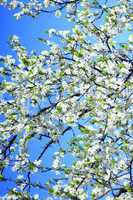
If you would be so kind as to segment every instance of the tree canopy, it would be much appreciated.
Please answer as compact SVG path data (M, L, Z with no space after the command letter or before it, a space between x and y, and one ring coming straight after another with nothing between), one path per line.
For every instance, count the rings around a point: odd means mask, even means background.
M0 123L0 181L4 184L7 182L13 182L13 187L9 189L5 195L5 199L37 199L50 200L54 199L71 200L124 200L133 199L133 118L133 97L133 10L133 4L132 0L101 1L99 0L75 0L67 1L60 0L56 1L50 0L39 1L35 0L25 2L14 0L10 1L1 1L1 5L10 9L14 9L17 20L25 15L36 17L41 13L45 14L55 12L56 16L73 22L73 27L68 30L63 30L49 29L47 33L50 39L40 38L38 40L44 44L44 49L38 53L34 51L30 52L22 45L18 36L14 35L10 38L10 47L15 51L15 55L5 55L0 57L0 70L2 78L0 85L0 112L3 119ZM47 196L40 196L40 191L47 191ZM31 149L32 144L40 145L39 151L34 147ZM6 172L7 168L15 176L11 177ZM51 149L54 149L49 159L48 152ZM51 158L51 162L45 162ZM39 179L43 176L43 181Z

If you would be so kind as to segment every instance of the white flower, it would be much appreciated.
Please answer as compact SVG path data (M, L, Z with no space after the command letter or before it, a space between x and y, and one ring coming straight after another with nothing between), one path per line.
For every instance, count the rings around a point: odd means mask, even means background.
M114 197L106 197L106 200L114 200Z
M59 152L54 152L54 155L57 156L59 155Z
M53 162L53 167L54 169L58 169L60 166L60 162L59 157L56 157Z
M23 175L18 175L17 178L18 179L20 180L24 178Z
M21 17L21 14L20 13L15 13L14 16L14 18L15 16L18 21Z
M128 38L129 42L133 43L133 34L131 34Z
M34 163L36 166L40 166L40 165L42 161L40 160L35 160Z
M25 187L27 185L25 183L21 183L19 186L19 187L22 192Z
M110 176L110 170L107 170L107 174L105 174L104 178L106 181L109 180Z
M50 53L46 50L44 50L40 53L44 56L48 56L49 54Z
M38 200L39 199L39 195L37 194L36 194L32 197L36 200Z
M17 42L19 41L19 37L15 35L13 35L11 39L12 41Z
M58 9L55 13L56 18L57 17L60 17L61 15L61 11L59 10Z
M71 31L64 30L66 31L59 31L59 35L60 33L64 38L68 36L70 32Z
M55 33L56 33L56 29L50 28L52 29L49 29L48 33L49 31L49 36L50 36Z
M46 8L49 6L50 2L50 0L44 0L45 9Z

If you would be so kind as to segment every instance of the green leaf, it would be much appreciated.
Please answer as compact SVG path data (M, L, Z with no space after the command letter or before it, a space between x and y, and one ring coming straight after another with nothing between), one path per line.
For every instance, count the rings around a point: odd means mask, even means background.
M1 173L0 176L0 181L4 180L4 177Z
M30 65L30 61L26 58L23 58L22 61L25 66L29 66Z
M49 193L53 193L54 191L54 189L53 188L49 188Z
M79 128L82 133L87 134L93 134L94 132L95 131L88 129L90 128L84 127L83 126Z
M57 113L61 113L62 111L62 107L59 105L56 107Z
M35 166L34 163L30 162L32 163L29 163L29 168L30 170L34 170Z

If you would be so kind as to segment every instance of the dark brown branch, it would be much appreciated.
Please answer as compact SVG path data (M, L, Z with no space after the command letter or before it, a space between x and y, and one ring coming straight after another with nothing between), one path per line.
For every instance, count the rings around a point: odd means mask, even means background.
M121 188L117 194L116 193L115 197L118 197L122 194L128 192L127 189L123 188Z
M38 157L37 160L40 160L43 155L46 151L54 142L55 142L52 138L45 146L44 148Z
M8 150L9 150L14 141L16 140L17 136L18 135L14 135L9 142L7 146L6 146L2 152L3 154L4 152L4 159L5 159L7 155L6 155Z
M132 75L133 77L133 68L129 70L131 71L130 72L125 79L124 82L125 84L131 77Z

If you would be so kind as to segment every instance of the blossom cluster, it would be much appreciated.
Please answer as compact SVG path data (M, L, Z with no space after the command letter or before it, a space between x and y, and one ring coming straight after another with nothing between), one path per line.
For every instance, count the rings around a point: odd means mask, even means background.
M0 121L0 168L1 172L0 177L0 181L14 181L15 187L8 191L5 198L10 199L39 199L39 192L33 196L32 191L34 188L47 191L49 195L48 199L57 198L57 199L84 200L90 199L99 200L103 198L109 200L113 200L132 199L133 183L133 138L132 134L133 100L132 96L133 92L132 84L133 70L133 37L131 24L133 20L131 2L124 0L112 5L102 4L98 1L93 1L89 2L84 0L77 7L75 15L75 22L71 30L57 30L51 28L48 32L50 40L40 39L48 47L39 53L29 52L21 43L18 37L14 35L10 40L10 46L15 52L17 56L8 55L0 57L0 70L2 78L1 84L0 99L1 114L4 119L2 123ZM48 9L53 5L48 1L41 2L35 1L25 3L14 1L2 3L11 9L18 8L22 11L15 15L19 18L23 14L35 16L43 9L42 4ZM39 152L34 152L34 156L31 156L30 146L36 141L40 146ZM38 178L40 174L45 178L45 173L51 173L55 174L43 183ZM10 170L18 176L15 180L7 176L4 171L6 169ZM47 154L51 147L55 148L57 152L49 158ZM117 39L126 32L127 38L123 43ZM62 45L50 41L56 36L60 41ZM63 1L58 1L52 6L64 5ZM45 162L45 158L49 160L49 167ZM65 141L65 137L69 137L69 141ZM36 176L37 182L32 178ZM71 163L66 163L69 158ZM55 14L60 15L59 11ZM72 15L69 19L73 19ZM100 19L99 26L97 25Z

